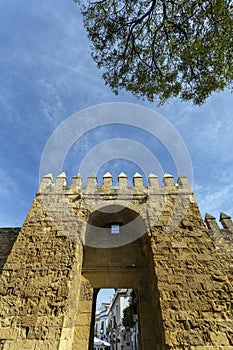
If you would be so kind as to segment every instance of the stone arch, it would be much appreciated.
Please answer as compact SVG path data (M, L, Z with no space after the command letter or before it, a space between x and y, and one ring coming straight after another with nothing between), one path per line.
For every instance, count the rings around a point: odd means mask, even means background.
M138 294L139 304L139 322L142 346L142 350L148 350L155 349L155 343L159 346L165 343L159 299L159 294L157 286L157 278L155 273L149 238L144 220L139 213L130 208L119 205L109 205L101 208L91 213L87 224L86 237L86 244L83 248L83 257L80 300L79 301L76 326L73 346L73 350L80 348L85 349L91 349L94 322L93 313L93 305L95 302L96 291L102 288L132 288L136 290ZM117 235L112 235L110 231L110 227L112 223L119 223L121 232ZM93 247L93 240L97 237L107 244L103 246L95 244ZM119 239L122 235L127 237L123 245ZM81 333L82 339L79 338ZM90 299L90 292L92 296Z
M117 204L112 204L107 206L101 207L90 214L88 219L85 237L85 245L88 246L102 248L108 248L117 247L128 244L136 240L141 237L145 234L147 230L146 225L144 220L141 216L137 211L125 206ZM119 225L119 230L118 234L112 234L111 229L112 225Z

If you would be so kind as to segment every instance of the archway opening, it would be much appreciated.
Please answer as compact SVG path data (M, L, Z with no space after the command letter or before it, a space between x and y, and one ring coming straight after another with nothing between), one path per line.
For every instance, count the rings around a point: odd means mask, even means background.
M131 209L116 205L111 205L107 207L101 208L90 214L86 232L86 243L83 248L83 256L82 273L78 311L74 338L75 350L80 348L84 349L93 350L93 346L95 333L95 323L96 303L98 291L103 288L112 288L120 290L134 290L137 297L137 307L138 317L137 324L138 330L135 334L140 334L137 350L150 350L158 346L165 344L165 340L159 298L156 273L151 248L150 236L146 232L146 226L144 221L138 213ZM124 336L127 343L127 336L131 347L117 348L119 335L119 328L109 329L108 340L115 340L115 347L110 350L132 350L132 343L130 340L135 332L131 327L126 325L125 330L121 329L123 338ZM126 238L124 245L119 243L119 236L122 243L122 239ZM117 225L113 227L114 233L111 232L112 225ZM114 319L112 319L112 327L114 324Z
M85 237L85 245L90 247L101 248L110 248L123 246L135 241L141 237L145 234L147 230L144 221L140 215L135 211L127 207L119 205L110 205L108 206L102 207L92 213L91 214L88 221L87 226Z
M137 290L128 288L118 288L114 289L101 289L97 297L95 316L94 333L94 350L141 350L140 327L139 314L138 295Z

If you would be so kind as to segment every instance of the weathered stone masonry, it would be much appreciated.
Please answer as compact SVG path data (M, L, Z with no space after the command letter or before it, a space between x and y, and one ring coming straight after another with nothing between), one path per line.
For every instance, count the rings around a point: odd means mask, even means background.
M136 173L133 179L134 186L128 186L126 177L122 172L118 179L118 186L112 186L112 179L109 173L104 176L102 185L98 187L95 175L89 177L87 186L82 186L81 176L74 176L71 186L67 186L64 172L53 182L50 175L45 176L21 230L17 229L0 229L0 350L89 350L92 302L94 289L111 287L119 288L124 287L135 288L138 292L142 350L182 349L199 350L217 349L228 350L233 349L233 262L233 225L230 217L221 213L220 220L223 227L222 230L211 215L207 214L204 223L202 219L194 196L185 177L180 176L176 185L170 175L164 175L164 186L159 186L157 176L149 175L148 186L143 186L141 176ZM121 225L121 235L110 235L110 225L117 222ZM123 238L125 244L119 245Z

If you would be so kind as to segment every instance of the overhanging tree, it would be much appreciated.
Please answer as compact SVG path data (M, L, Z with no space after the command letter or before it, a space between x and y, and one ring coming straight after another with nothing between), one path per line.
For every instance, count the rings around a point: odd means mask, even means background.
M74 0L80 2L85 27L88 33L92 49L92 55L99 68L104 68L103 77L106 84L110 86L116 94L120 88L124 88L139 97L147 98L150 102L159 98L161 104L171 97L178 96L184 100L191 100L196 104L202 104L213 91L220 91L226 88L232 88L233 69L232 64L233 31L232 1L218 0L109 0L96 1Z

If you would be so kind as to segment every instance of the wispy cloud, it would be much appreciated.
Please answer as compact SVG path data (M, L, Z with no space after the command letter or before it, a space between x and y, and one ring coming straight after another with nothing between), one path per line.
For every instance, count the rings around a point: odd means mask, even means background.
M176 98L163 107L158 108L153 104L137 100L128 93L123 91L118 96L114 95L101 79L101 74L90 56L88 39L82 24L79 8L73 0L56 0L39 1L35 0L25 1L12 0L0 2L0 11L2 15L0 26L0 77L1 81L0 92L0 119L1 123L0 136L0 156L2 167L0 174L1 186L0 190L1 210L0 218L3 223L12 220L12 226L16 216L22 221L27 212L36 189L41 155L48 139L56 127L72 114L84 108L100 103L117 101L138 103L158 111L173 124L182 137L190 153L194 169L195 193L202 212L208 211L214 215L221 210L226 211L232 216L233 198L232 194L233 172L233 132L232 97L229 92L213 94L201 108L188 103L182 103ZM163 149L145 133L128 129L118 132L116 127L108 136L108 129L101 128L84 136L74 144L64 164L71 177L76 173L78 162L96 145L111 138L121 137L140 142L158 157L164 172L173 172L172 156L167 160L168 151ZM118 166L126 163L110 162L111 170L115 179L119 171ZM133 168L131 163L128 168Z
M0 184L1 182L0 191L0 197L2 197L2 199L8 200L8 199L13 197L17 195L19 191L18 185L17 184L15 180L12 176L13 175L9 175L8 172L2 169L0 169Z
M230 184L223 184L220 188L218 184L218 186L214 186L214 184L210 184L206 186L198 185L194 188L195 193L201 212L204 218L205 213L207 212L219 219L219 212L225 212L229 215L232 215L232 201L233 183Z

